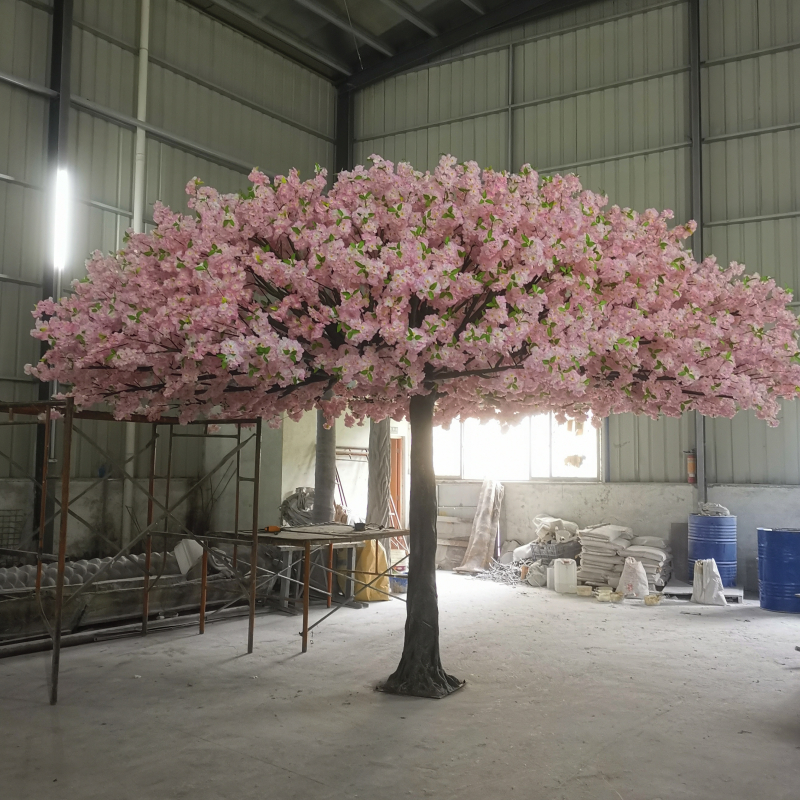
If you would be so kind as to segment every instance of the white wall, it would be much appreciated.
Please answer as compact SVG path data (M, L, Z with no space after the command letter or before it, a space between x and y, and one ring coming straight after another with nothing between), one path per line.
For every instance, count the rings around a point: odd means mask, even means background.
M263 425L262 430L262 444L259 493L258 523L260 527L279 524L280 514L283 442L283 431ZM235 455L209 479L218 495L212 515L213 527L220 531L233 530L235 517L235 479L231 478L235 465ZM206 438L205 443L205 471L212 469L226 454L237 446L236 440L229 438ZM239 521L240 530L248 528L252 522L252 483L242 482L240 486ZM254 441L240 450L240 474L243 479L254 476L255 456ZM237 428L233 425L223 425L220 430L220 434L235 434ZM254 429L242 428L242 442L254 433Z

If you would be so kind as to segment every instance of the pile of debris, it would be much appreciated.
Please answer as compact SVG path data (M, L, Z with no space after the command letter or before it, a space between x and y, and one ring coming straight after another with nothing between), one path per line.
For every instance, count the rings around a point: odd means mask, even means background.
M488 569L477 576L507 585L516 585L524 581L533 586L544 586L546 582L547 568L555 559L572 558L578 562L577 578L579 583L602 589L618 590L626 558L633 558L642 564L646 573L650 592L660 591L669 582L672 572L672 555L670 546L663 538L649 536L636 536L630 527L603 523L582 529L574 522L543 514L533 518L531 541L525 542L510 539L503 546L499 561L492 561Z

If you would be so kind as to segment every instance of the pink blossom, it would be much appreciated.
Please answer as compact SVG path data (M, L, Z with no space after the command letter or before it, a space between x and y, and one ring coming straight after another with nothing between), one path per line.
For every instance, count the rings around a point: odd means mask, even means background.
M742 265L719 266L712 257L698 263L683 244L695 229L694 222L670 228L671 211L621 209L582 187L575 175L541 178L527 165L517 174L499 173L445 156L432 174L372 157L372 165L342 173L326 196L324 171L303 182L295 171L271 180L254 169L248 193L224 195L194 179L186 186L194 216L184 216L156 204L152 233L127 235L124 249L107 257L95 252L67 297L39 302L33 336L51 344L41 362L26 369L42 380L59 380L82 407L107 402L119 419L137 413L155 417L178 408L182 419L261 416L274 425L315 408L354 421L405 416L412 394L438 393L437 417L445 423L457 416L513 421L525 413L551 411L579 418L623 412L676 416L689 409L726 417L748 407L775 425L781 397L796 397L800 384L795 317L787 307L792 295L757 275L745 275Z

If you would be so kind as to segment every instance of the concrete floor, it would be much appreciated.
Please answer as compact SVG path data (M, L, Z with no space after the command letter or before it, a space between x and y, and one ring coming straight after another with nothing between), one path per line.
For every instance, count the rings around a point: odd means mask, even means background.
M299 656L298 619L272 615L258 618L255 654L245 656L246 621L238 620L210 624L203 638L188 629L73 648L63 652L60 704L47 705L45 683L49 653L0 661L0 797L16 800L55 798L93 800L300 798L540 798L550 800L779 800L800 797L800 652L800 619L761 611L754 602L717 610L672 600L652 609L630 600L618 607L538 589L511 588L440 572L443 660L450 671L469 680L464 690L442 701L397 698L373 692L373 684L393 670L401 648L404 605L393 602L340 612L318 630L308 655Z

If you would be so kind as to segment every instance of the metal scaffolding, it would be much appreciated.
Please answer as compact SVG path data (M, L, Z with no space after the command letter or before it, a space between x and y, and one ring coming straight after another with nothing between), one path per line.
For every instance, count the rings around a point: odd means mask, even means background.
M262 436L262 419L224 419L186 423L205 427L202 436L235 439L235 445L175 500L171 496L173 446L175 439L188 435L175 431L180 424L176 417L161 417L155 420L135 416L125 421L151 426L151 437L140 450L121 463L98 444L77 424L82 420L117 421L107 412L77 411L72 397L61 401L0 403L1 427L35 425L42 431L45 443L39 477L30 477L12 455L0 450L0 457L34 483L39 501L38 542L36 551L4 549L7 553L36 558L37 567L35 592L39 608L52 641L52 659L50 675L50 703L57 703L62 630L65 607L74 602L94 583L106 576L113 564L141 543L145 554L141 633L147 635L149 615L149 596L154 584L150 579L152 540L154 534L192 538L203 546L201 585L199 633L205 630L209 541L221 538L212 534L198 536L177 517L177 509L227 463L235 458L235 495L234 528L236 532L232 563L234 575L249 605L248 654L253 651L256 599L258 587L258 506ZM117 474L147 496L146 526L120 548L70 506L113 475L110 470L75 496L70 496L72 440L74 435L79 436L102 454L108 463L117 468ZM68 523L71 516L117 550L109 561L72 592L64 595ZM42 601L42 564L54 559L44 552L45 532L58 516L56 584L53 591L53 619L48 621ZM167 428L167 465L164 503L155 496L156 450L161 426ZM60 418L62 422L60 475L54 477L49 470L49 457L54 421ZM240 531L240 485L245 482L253 483L252 522ZM150 454L146 489L129 471L129 463L144 452ZM250 569L243 579L237 572L238 546L244 542L250 545ZM254 475L241 476L241 451L252 443L254 448ZM236 435L211 433L208 427L221 424L236 425ZM50 488L56 480L60 481L60 500L51 496ZM254 432L243 436L243 426L254 427ZM49 500L54 504L53 513L47 514ZM271 578L282 574L265 570ZM223 608L237 601L238 595Z

